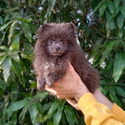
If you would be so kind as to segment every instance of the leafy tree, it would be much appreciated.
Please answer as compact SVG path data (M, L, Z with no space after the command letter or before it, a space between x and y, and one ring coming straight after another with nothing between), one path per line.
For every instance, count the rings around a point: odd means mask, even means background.
M59 100L55 97L46 92L41 93L37 91L36 86L36 82L34 73L32 65L33 57L33 48L36 41L35 35L37 30L43 23L50 22L72 22L79 28L78 35L79 40L81 46L86 54L89 60L93 60L92 64L100 71L101 78L101 82L100 89L108 98L122 107L123 109L125 104L125 41L125 33L124 29L125 19L125 0L88 0L86 1L82 0L76 1L78 0L1 0L0 3L0 125L15 125L19 124L24 125L36 124L47 125L66 125L85 124L84 122L83 115L67 104L66 100Z

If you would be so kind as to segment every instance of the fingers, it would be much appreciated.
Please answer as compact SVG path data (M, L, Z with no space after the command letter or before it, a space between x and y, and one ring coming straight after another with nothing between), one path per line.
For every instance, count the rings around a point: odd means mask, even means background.
M75 99L66 99L69 104L78 110L80 110L78 106L78 104Z
M73 98L73 95L69 94L64 93L66 92L62 92L60 93L56 92L56 94L59 99L72 98Z
M54 95L55 95L60 99L69 98L73 98L73 95L71 94L69 94L65 91L61 91L61 89L59 88L55 88L53 87L51 88L46 85L45 88L46 90Z
M54 89L47 86L45 86L45 89L49 92L55 95L58 93L54 90Z
M57 96L59 99L64 99L66 94L65 92L58 92L52 88L50 88L51 87L45 86L45 88L49 92ZM75 99L69 99L69 98L73 98L72 95L69 95L67 94L67 96L66 96L67 98L66 98L67 101L70 105L72 105L73 107L76 108L77 110L81 110L78 108L78 105ZM70 97L68 98L68 97Z

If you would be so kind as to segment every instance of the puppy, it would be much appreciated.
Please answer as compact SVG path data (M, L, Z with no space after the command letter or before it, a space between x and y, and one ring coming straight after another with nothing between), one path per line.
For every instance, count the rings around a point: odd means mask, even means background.
M44 25L38 29L37 34L37 40L34 51L34 67L37 78L37 88L41 91L43 91L46 83L50 88L56 80L58 80L62 78L65 74L68 66L68 60L70 60L70 62L78 74L85 85L86 85L90 92L94 93L94 91L98 88L100 79L99 74L97 70L91 67L87 60L85 59L84 54L81 47L77 44L77 27L72 23L62 23L58 24L54 23L53 23L44 24Z

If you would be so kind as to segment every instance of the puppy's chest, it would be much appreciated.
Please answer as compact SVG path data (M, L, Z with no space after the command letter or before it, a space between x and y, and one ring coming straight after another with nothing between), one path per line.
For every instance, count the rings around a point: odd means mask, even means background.
M50 72L54 72L55 68L56 67L54 63L50 62L47 62L42 65L40 67L41 70L43 75L47 76Z

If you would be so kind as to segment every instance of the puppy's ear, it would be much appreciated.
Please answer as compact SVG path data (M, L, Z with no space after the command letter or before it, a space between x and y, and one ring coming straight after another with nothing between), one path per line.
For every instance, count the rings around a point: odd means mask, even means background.
M45 31L51 28L52 27L51 24L50 24L46 23L48 24L43 24L41 28L43 32L44 31Z
M76 36L77 32L77 27L71 22L66 24L68 25L67 26L70 32L75 34Z
M39 39L41 38L44 32L50 30L52 26L49 24L43 24L42 27L40 27L37 31L36 38Z

